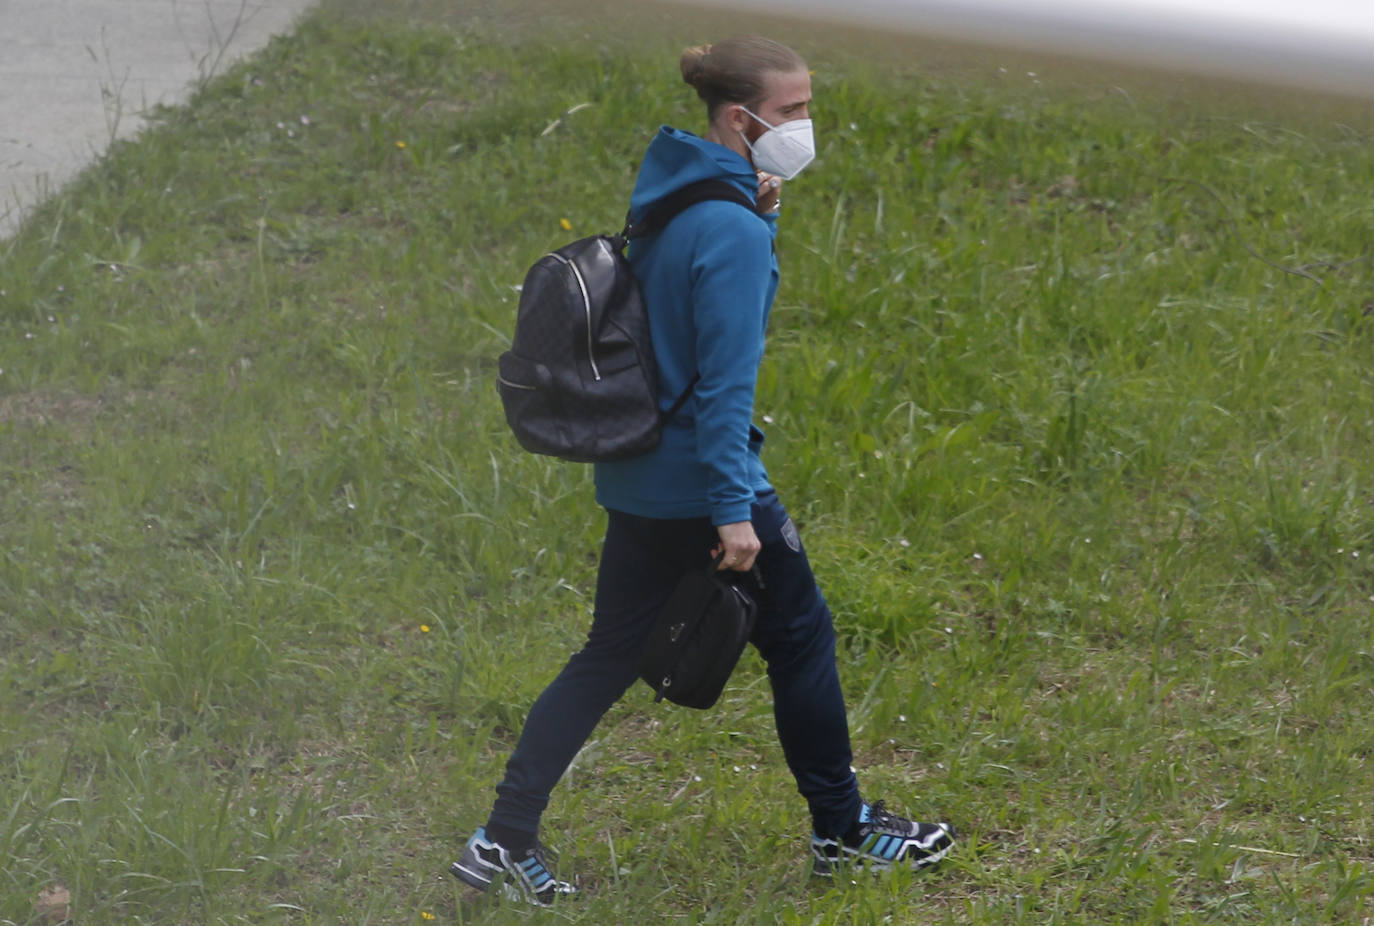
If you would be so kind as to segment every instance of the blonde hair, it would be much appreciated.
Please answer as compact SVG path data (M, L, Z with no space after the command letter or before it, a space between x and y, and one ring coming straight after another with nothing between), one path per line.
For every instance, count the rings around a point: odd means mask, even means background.
M693 87L707 107L709 119L713 119L722 104L741 103L755 107L761 103L766 92L766 75L773 72L788 73L806 69L806 63L797 52L782 44L764 37L747 35L733 37L714 44L687 48L681 55L680 66L684 82Z

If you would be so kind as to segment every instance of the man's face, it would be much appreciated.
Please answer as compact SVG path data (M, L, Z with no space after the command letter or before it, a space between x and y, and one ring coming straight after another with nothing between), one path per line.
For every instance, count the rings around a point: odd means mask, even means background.
M789 72L770 72L765 78L765 95L753 112L764 122L774 126L793 120L810 118L809 107L812 99L810 73L805 69ZM760 121L751 117L739 107L738 112L731 115L743 121L742 129L751 144L768 129Z

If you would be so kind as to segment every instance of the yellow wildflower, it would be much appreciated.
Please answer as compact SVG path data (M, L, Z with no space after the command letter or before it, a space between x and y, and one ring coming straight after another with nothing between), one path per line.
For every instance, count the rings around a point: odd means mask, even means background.
M564 231L569 231L572 229L572 225L569 219L565 218L560 218L560 225Z
M429 625L425 624L421 624L420 629L422 633L429 633L431 629Z
M395 144L398 149L404 149L408 146L405 141L398 140Z

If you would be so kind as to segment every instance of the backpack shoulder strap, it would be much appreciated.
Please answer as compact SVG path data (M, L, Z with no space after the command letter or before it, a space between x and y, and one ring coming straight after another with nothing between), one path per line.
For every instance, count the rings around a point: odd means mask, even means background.
M625 230L619 236L622 242L655 234L660 231L677 215L696 203L709 200L719 200L733 202L757 214L756 202L732 184L723 180L709 179L687 185L661 200L637 223L632 222L630 214L627 210ZM698 371L666 412L661 413L661 421L665 424L675 416L691 395L701 377Z
M756 202L733 184L723 180L709 179L687 185L661 200L637 223L632 222L627 211L626 226L621 236L627 240L644 237L655 234L661 230L678 214L696 203L709 200L720 200L733 202L746 208L753 212L757 212Z

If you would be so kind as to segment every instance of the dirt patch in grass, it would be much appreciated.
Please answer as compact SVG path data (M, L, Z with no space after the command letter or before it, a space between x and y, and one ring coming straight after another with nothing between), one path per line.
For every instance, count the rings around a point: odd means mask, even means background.
M0 425L45 425L57 423L88 423L94 419L106 402L103 397L64 393L29 392L0 398Z

